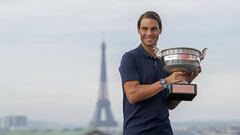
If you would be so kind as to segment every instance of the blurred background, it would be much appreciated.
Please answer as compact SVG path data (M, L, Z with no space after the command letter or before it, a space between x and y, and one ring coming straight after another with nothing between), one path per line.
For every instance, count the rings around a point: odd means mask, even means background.
M125 52L138 46L140 42L136 24L139 16L146 11L152 10L160 14L163 25L163 31L157 44L160 49L183 46L199 49L208 48L206 59L201 63L203 72L194 81L198 86L198 96L191 102L182 102L180 106L174 110L170 111L174 129L177 130L179 123L207 123L213 125L221 123L227 123L227 130L240 130L239 122L240 118L239 96L240 66L238 58L240 58L240 37L240 1L236 0L180 0L165 1L161 0L123 0L119 1L113 0L43 0L39 1L27 0L0 0L0 7L0 117L13 116L24 116L36 127L56 128L75 127L87 128L94 114L98 97L100 81L101 53L101 45L104 41L106 45L106 60L109 98L114 117L121 129L122 122L122 93L121 82L118 68L120 64L121 57Z

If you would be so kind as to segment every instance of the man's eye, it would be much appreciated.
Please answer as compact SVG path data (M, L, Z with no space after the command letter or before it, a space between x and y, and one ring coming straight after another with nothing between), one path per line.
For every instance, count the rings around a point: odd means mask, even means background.
M152 28L153 31L158 30L158 29L159 28L156 27Z

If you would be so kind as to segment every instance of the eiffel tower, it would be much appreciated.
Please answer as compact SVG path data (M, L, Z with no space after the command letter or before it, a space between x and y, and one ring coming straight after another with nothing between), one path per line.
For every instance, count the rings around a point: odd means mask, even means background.
M105 127L103 128L111 127L115 127L117 126L117 122L115 121L111 110L110 103L108 98L107 83L106 67L105 52L106 46L104 41L101 46L102 55L101 56L101 67L100 84L99 95L98 100L96 106L96 108L93 119L92 120L90 123L90 127L97 128L98 128Z

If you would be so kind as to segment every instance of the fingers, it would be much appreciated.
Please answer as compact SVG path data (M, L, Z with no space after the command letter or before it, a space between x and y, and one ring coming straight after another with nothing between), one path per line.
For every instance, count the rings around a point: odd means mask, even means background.
M167 76L166 80L169 84L170 83L177 83L182 82L187 80L187 77L185 73L183 72L176 72L172 73L168 78Z
M202 71L200 66L193 72L196 74L202 73L200 72Z
M188 79L187 79L189 83L193 81L198 75L201 71L201 67L199 65L199 67L188 75Z
M197 72L200 73L202 72L201 66L200 65L198 69L197 67Z
M186 76L186 73L184 72L175 72L171 75L173 75L173 77L181 77Z
M186 79L177 79L172 82L173 83L179 83L186 82Z
M194 78L200 73L201 73L201 67L197 68L192 74L192 75Z
M174 83L184 82L188 79L187 78L186 76L181 76L177 77L174 81L176 82Z
M191 83L194 78L195 80L195 78L201 71L201 67L199 66L196 70L190 73L182 72L174 72L169 76L166 78L165 78L168 84L169 83L175 83L186 82L186 81L190 83L190 81Z

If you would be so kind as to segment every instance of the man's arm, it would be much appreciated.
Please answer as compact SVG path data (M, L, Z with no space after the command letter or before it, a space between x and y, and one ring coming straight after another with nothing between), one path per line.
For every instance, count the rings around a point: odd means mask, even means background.
M131 104L145 100L150 98L158 93L163 90L163 87L159 81L156 82L152 84L145 85L145 84L142 85L138 82L140 81L128 81L124 83L124 90L128 99ZM171 74L171 75L164 79L170 84L171 83L178 83L183 81L186 80L185 75L183 72L175 72Z
M129 102L132 104L148 99L155 95L161 91L162 91L163 87L159 82L159 81L149 85L140 85L139 81L128 81L124 83L124 89Z

